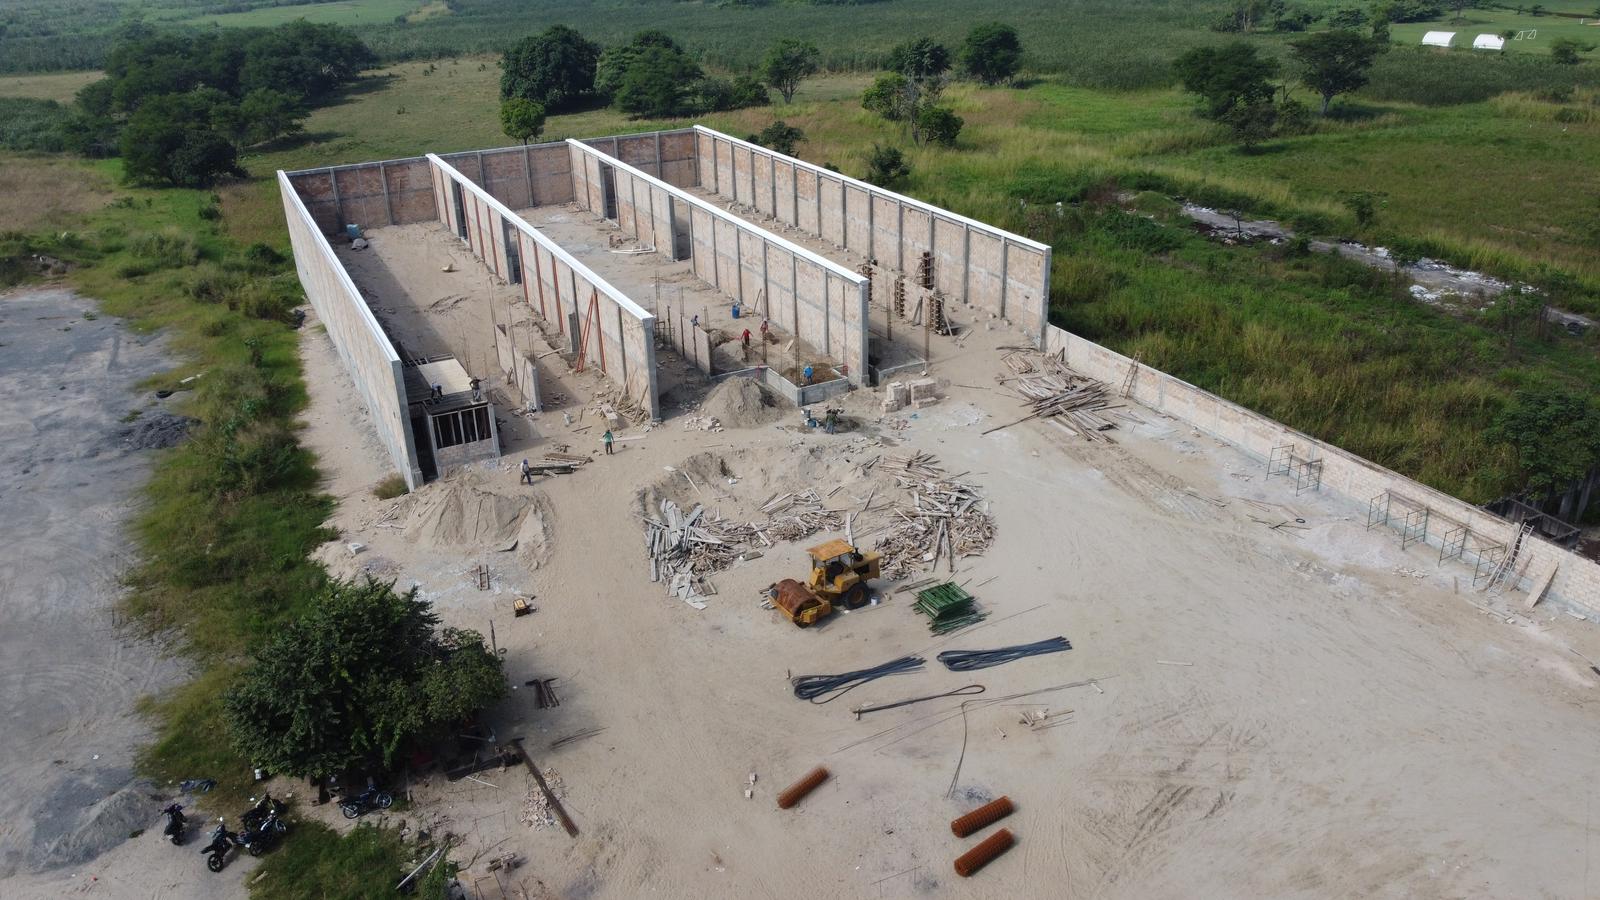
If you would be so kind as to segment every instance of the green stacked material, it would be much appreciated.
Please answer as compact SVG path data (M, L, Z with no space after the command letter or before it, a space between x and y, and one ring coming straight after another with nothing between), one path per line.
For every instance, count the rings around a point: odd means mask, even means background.
M913 608L916 612L928 616L930 623L930 631L935 634L943 634L982 620L987 615L977 607L974 598L954 582L947 582L918 592Z

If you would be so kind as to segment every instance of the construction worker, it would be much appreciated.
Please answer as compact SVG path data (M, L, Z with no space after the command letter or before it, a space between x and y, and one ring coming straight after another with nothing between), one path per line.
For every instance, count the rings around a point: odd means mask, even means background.
M768 342L769 332L769 320L764 317L759 327L760 334L764 343Z
M700 318L698 314L694 314L691 318L691 327L698 328L700 324Z
M532 485L533 471L527 459L523 459L520 465L521 479L521 483L525 484Z
M827 434L835 434L837 430L838 419L840 410L833 408L827 410L824 423L824 429Z
M742 335L742 348L743 358L745 362L749 362L751 339L752 334L749 328L744 328Z
M612 432L608 429L603 436L604 451L606 455L613 455L613 445L614 437Z
M805 383L809 385L812 383L814 375L814 367L808 364L804 368L802 373Z

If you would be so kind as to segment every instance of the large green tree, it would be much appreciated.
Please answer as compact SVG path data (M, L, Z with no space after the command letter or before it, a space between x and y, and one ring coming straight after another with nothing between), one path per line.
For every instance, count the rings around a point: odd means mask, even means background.
M681 47L666 33L656 28L638 32L628 43L607 47L600 55L596 66L595 86L598 91L615 101L634 63L655 50L661 50L693 66L693 78L700 78L699 66L693 64Z
M674 47L647 46L632 54L613 94L615 105L625 112L642 117L668 117L682 114L687 111L690 91L703 76L700 68L681 51Z
M1490 438L1510 444L1515 449L1525 488L1538 491L1560 491L1584 477L1600 463L1600 407L1590 395L1547 386L1518 391L1504 410L1497 417L1490 431Z
M234 142L212 125L221 92L200 89L186 93L160 95L149 98L132 115L120 134L120 154L123 158L125 175L129 180L191 188L209 188L225 175L242 175Z
M439 618L415 592L395 593L392 583L334 581L317 597L310 611L269 640L223 698L228 729L239 750L254 763L276 773L322 777L354 769L391 767L409 742L442 735L507 693L501 662L473 631L438 629Z
M1174 70L1186 90L1197 95L1203 102L1207 116L1218 121L1227 121L1238 109L1241 116L1264 103L1270 104L1276 88L1271 79L1279 72L1277 61L1259 56L1256 46L1240 41L1217 47L1197 47L1181 55L1174 63Z
M558 111L572 108L594 92L597 66L601 48L570 27L557 25L517 43L501 58L501 99L521 98L543 105L547 110Z
M1022 50L1020 39L1016 30L1012 26L997 22L977 25L968 33L959 55L963 70L986 85L995 85L1011 79L1019 70Z
M820 63L820 51L812 42L793 39L783 39L774 44L767 54L762 64L761 75L766 84L776 90L783 96L785 103L791 103L800 83L818 70Z
M1353 30L1334 30L1309 35L1290 43L1290 54L1302 67L1300 81L1320 96L1322 101L1321 112L1325 116L1334 97L1361 89L1368 82L1368 72L1381 48L1377 42Z

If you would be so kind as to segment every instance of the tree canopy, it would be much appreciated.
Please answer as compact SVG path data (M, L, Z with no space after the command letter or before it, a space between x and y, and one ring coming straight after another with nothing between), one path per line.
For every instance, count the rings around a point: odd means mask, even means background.
M1334 30L1309 35L1290 43L1290 54L1302 67L1300 81L1322 98L1322 115L1327 114L1332 99L1338 95L1353 92L1366 85L1369 70L1383 45L1353 30Z
M504 133L526 145L530 139L537 137L543 130L546 120L546 110L542 104L520 97L513 97L502 101L500 108L500 120Z
M354 769L391 767L407 743L446 732L507 693L501 662L473 631L437 628L440 619L413 589L401 595L389 584L368 579L364 582L331 582L308 612L269 641L224 696L227 725L233 740L247 758L273 772L299 776L327 776Z
M930 38L924 37L911 40L896 47L890 52L888 68L915 81L923 81L941 76L947 73L951 67L951 57L947 48Z
M784 38L772 46L762 64L761 73L764 82L782 95L786 103L791 103L800 83L818 70L820 62L820 52L816 45L810 42Z
M780 153L791 156L795 154L797 144L805 140L805 135L802 129L789 125L784 120L777 120L765 128L759 133L750 137L751 142L774 150Z
M997 22L975 26L969 33L959 53L960 62L966 72L984 84L993 85L1007 81L1019 71L1022 50L1019 36L1012 26Z
M748 74L731 80L706 76L699 65L668 35L658 30L639 32L629 43L608 48L600 54L595 81L597 90L607 95L616 107L635 116L664 118L767 104L769 99L766 84Z
M342 27L297 21L273 28L222 29L208 32L157 32L135 27L107 54L106 77L79 90L74 113L61 127L71 149L97 156L116 145L125 159L125 172L131 179L185 186L208 186L226 174L241 174L236 162L241 149L301 131L311 105L325 101L375 60L372 52L357 38Z
M572 108L594 92L597 67L601 48L568 26L556 25L539 34L525 38L505 53L501 61L502 73L500 87L502 99L521 98L540 104L548 110L559 111Z
M1227 119L1238 107L1248 107L1270 102L1276 89L1271 80L1280 68L1275 60L1259 56L1255 45L1237 41L1220 47L1199 47L1186 52L1175 61L1174 69L1185 89L1201 98L1209 118L1220 121Z
M1560 491L1583 477L1600 463L1600 406L1589 396L1553 387L1542 387L1518 391L1492 424L1491 437L1514 446L1526 488L1539 491Z

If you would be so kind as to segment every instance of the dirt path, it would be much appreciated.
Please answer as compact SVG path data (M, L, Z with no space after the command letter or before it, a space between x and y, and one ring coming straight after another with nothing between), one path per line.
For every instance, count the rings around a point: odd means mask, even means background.
M131 549L120 527L131 515L134 494L148 472L152 455L134 444L158 444L173 437L171 421L149 394L135 391L136 383L170 365L157 338L129 333L118 320L94 315L94 302L61 288L37 288L0 296L0 427L8 437L0 446L0 547L0 614L0 887L5 897L56 897L83 892L108 896L183 896L166 891L167 869L191 869L205 876L200 860L165 844L154 831L128 841L131 832L158 827L162 791L133 777L134 754L150 733L133 709L140 696L159 692L182 677L183 667L160 647L129 635L115 623L114 608ZM135 409L144 411L136 421L123 421Z

